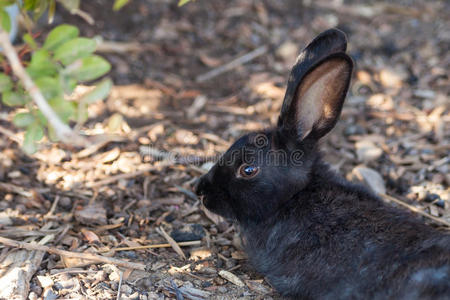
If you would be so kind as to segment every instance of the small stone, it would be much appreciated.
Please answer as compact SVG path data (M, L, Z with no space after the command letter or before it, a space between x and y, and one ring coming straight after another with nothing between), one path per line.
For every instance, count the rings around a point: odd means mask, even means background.
M13 179L16 178L20 177L22 175L20 171L16 170L8 173L8 177Z
M427 195L427 193L425 189L422 185L418 185L416 186L412 186L411 188L411 192L417 195L417 197L419 200L423 200L427 201L425 199Z
M445 201L442 199L437 200L439 201L434 202L434 206L435 205L441 208L445 209Z
M430 193L426 195L424 199L425 202L430 203L440 200L440 196L438 194L432 193Z
M298 53L298 45L294 43L291 41L285 41L276 51L276 55L281 58L286 62L293 62Z
M373 161L377 159L381 156L383 152L381 148L377 147L373 142L372 142L364 140L360 141L355 144L357 156L359 161L367 163L368 162Z
M126 284L122 284L121 288L121 292L125 294L125 295L129 295L133 292L132 288L128 285Z
M439 217L439 213L438 209L434 206L430 206L429 208L430 212L431 215L437 217Z
M43 299L46 300L54 300L58 299L58 295L51 289L47 289L44 293L44 295Z
M379 74L379 78L382 85L386 87L393 88L398 88L402 87L403 81L402 79L403 75L391 69L383 69Z
M4 225L9 226L7 225L12 225L13 223L11 219L7 214L6 212L0 212L0 225Z
M80 210L76 210L74 215L76 220L81 223L88 225L92 225L94 224L99 225L103 225L107 224L106 211L101 205L91 205L89 206L84 207Z
M217 288L217 291L224 294L227 293L227 288L223 286L221 286Z
M370 73L364 70L360 70L356 72L356 76L358 80L364 84L371 84L372 82L372 81Z
M147 207L151 206L152 203L151 202L149 199L141 199L143 200L139 200L136 204L137 207L140 208Z
M371 107L375 109L386 111L388 111L394 109L394 102L392 98L388 95L382 94L374 94L367 100L366 104Z
M384 194L386 193L386 189L384 181L381 175L376 171L370 168L369 168L362 166L356 166L352 171L352 177L364 183L376 193L379 194Z
M176 131L175 136L176 139L178 143L183 144L193 145L198 144L199 140L197 136L193 133L192 132L187 130L180 129Z
M360 125L356 124L352 124L352 125L347 126L344 131L344 133L346 136L357 135L362 135L366 133L366 132L365 128Z
M41 287L45 289L48 288L52 287L54 283L50 276L37 276L37 279Z
M34 292L30 292L28 298L30 300L36 300L38 299L38 295Z
M205 232L201 224L191 224L191 225L186 227L186 226L181 230L175 230L170 233L171 237L177 242L191 241L200 240L205 236Z
M72 201L70 197L61 197L61 199L59 201L59 205L64 208L67 209L72 208Z
M434 99L436 95L437 94L433 91L431 90L416 90L412 92L415 97L426 99Z

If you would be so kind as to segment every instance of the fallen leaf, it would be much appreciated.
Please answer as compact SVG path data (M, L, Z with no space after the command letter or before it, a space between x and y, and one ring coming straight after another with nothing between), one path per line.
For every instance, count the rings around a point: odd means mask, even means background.
M219 270L219 275L223 278L232 283L240 287L241 287L245 286L241 279L237 276L230 272L225 270L221 270L220 272Z

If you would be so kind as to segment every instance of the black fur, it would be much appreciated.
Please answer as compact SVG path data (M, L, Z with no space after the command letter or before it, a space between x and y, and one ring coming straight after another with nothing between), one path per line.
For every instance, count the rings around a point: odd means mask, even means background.
M197 193L203 196L203 203L210 210L228 218L234 219L240 227L245 249L253 266L264 275L282 295L302 299L450 299L450 235L428 226L411 214L386 204L364 187L350 183L331 171L321 158L317 145L318 139L329 131L337 121L348 86L352 65L345 53L346 45L345 35L340 31L333 29L320 34L302 53L291 74L278 126L272 130L248 134L238 140L209 172L200 178L197 187ZM344 58L336 63L341 70L338 86L345 92L329 103L322 99L316 105L329 105L310 128L306 128L298 113L298 106L309 104L298 92L305 79L316 71L320 65L332 61L336 56ZM250 179L239 176L239 168L244 164L259 167L259 173Z

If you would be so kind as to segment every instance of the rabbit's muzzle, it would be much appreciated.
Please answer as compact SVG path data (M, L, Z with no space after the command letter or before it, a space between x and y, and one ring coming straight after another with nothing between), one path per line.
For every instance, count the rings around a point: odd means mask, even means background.
M202 201L203 205L205 205L205 196L207 192L209 186L212 184L211 179L209 173L202 175L196 182L194 188L195 193L199 196L200 196L200 200Z
M232 217L232 210L228 202L229 198L225 191L213 180L213 172L210 171L206 174L200 177L195 184L194 189L195 193L199 196L202 203L205 208L212 212L220 215L226 217Z

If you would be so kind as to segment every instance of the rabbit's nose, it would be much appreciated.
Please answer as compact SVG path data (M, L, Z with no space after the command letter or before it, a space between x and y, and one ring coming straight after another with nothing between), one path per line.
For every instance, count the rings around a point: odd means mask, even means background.
M207 176L206 175L208 174L206 174L197 179L194 186L194 190L197 195L203 195L205 187L209 181Z

